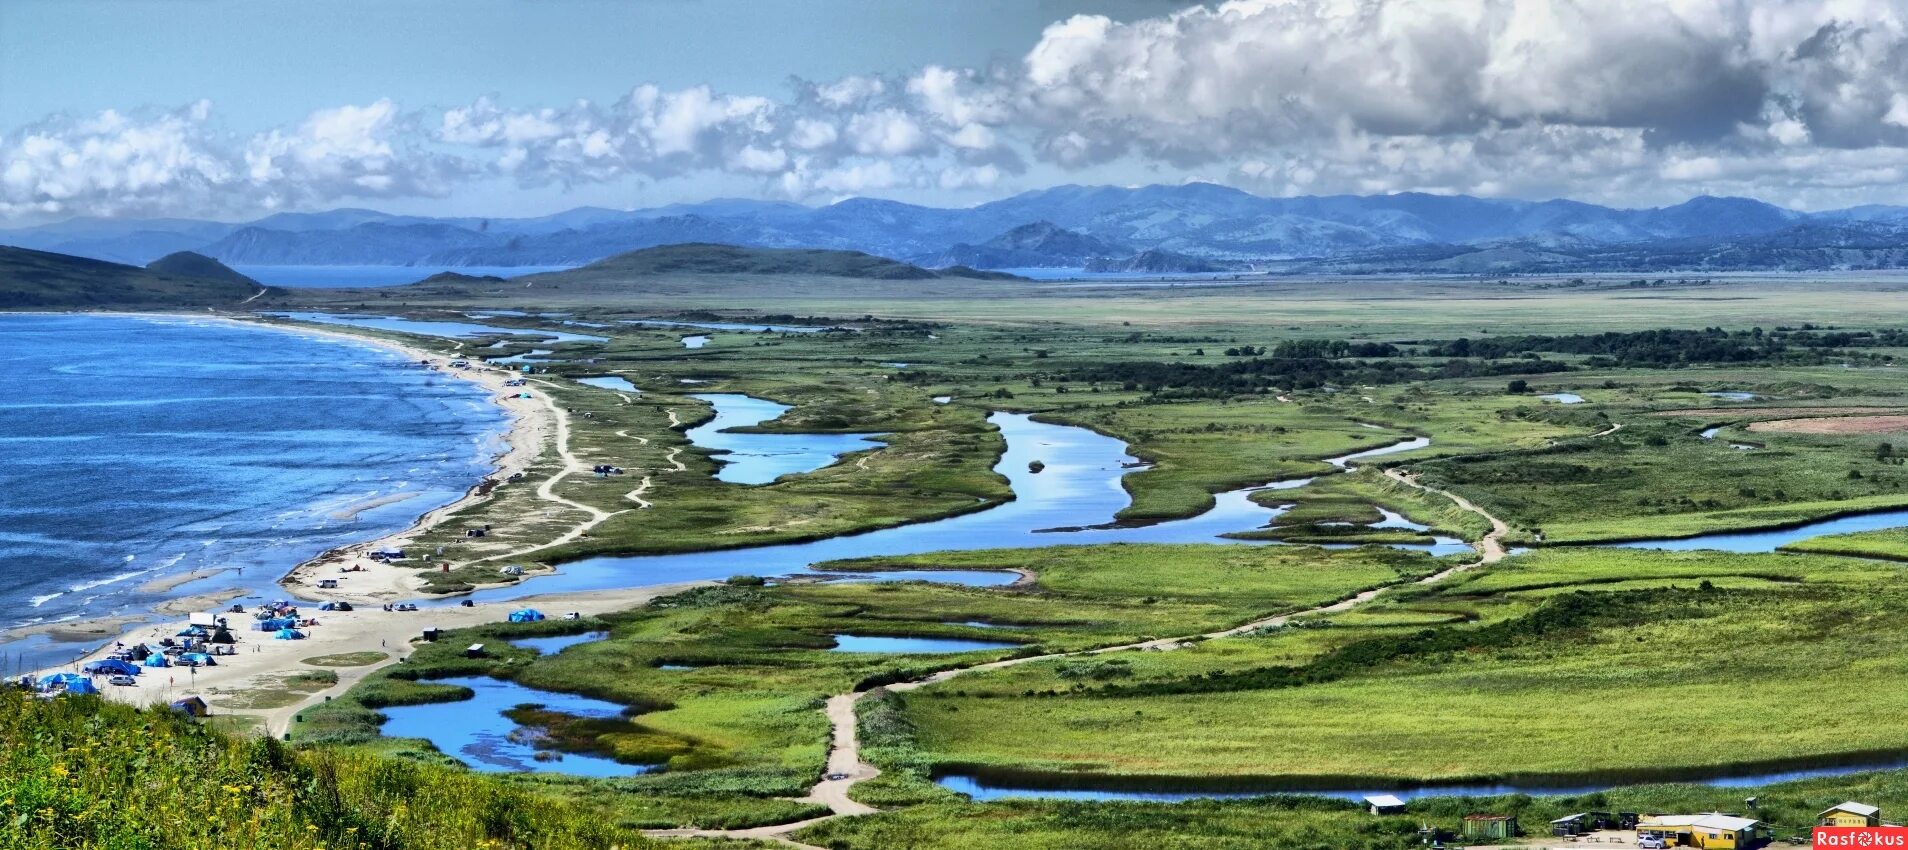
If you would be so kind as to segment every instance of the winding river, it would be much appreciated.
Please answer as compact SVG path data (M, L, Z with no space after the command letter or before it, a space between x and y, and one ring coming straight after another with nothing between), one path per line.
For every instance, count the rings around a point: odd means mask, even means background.
M1265 541L1233 541L1220 535L1263 527L1286 509L1256 505L1249 496L1264 487L1244 488L1216 495L1214 508L1194 517L1143 526L1107 525L1131 501L1120 480L1138 464L1121 441L1082 428L1037 422L1025 414L995 413L989 419L1006 437L1007 448L994 470L1009 479L1016 500L957 517L807 542L736 549L619 557L598 557L562 564L556 573L518 585L477 591L468 596L481 601L507 601L540 594L586 591L720 579L739 574L777 576L808 571L812 565L832 560L917 554L924 552L1110 543L1225 543L1239 545L1279 545ZM1330 460L1333 465L1426 447L1430 441L1420 437ZM974 571L962 573L923 573L895 575L994 585L1012 580L1011 574L983 573L989 580L973 582ZM1436 544L1407 547L1442 555L1470 551L1468 544L1446 539ZM1308 478L1270 484L1272 490L1302 486ZM1038 474L1028 469L1035 459L1045 464ZM425 604L456 604L447 599Z

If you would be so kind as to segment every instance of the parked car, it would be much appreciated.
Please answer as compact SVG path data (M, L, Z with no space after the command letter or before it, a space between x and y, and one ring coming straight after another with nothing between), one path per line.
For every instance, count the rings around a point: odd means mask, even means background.
M125 674L116 674L109 677L108 684L116 686L134 686L138 683L134 676Z
M1662 838L1654 836L1644 836L1639 839L1637 845L1640 850L1666 850L1666 845Z

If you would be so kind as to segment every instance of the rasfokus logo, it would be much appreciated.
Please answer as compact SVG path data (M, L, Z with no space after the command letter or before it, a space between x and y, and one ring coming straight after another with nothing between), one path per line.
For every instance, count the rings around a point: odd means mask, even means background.
M1815 827L1813 835L1813 846L1819 848L1908 848L1908 827Z

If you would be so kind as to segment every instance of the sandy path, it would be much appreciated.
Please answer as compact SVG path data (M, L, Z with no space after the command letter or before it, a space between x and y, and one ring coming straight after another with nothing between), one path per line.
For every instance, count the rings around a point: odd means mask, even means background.
M906 692L978 671L1003 669L1036 662L1136 650L1169 651L1211 639L1240 636L1262 629L1283 626L1298 618L1344 612L1366 604L1406 582L1394 582L1362 591L1338 602L1254 620L1232 628L1196 635L1161 639L1069 652L1007 659L946 670L919 679L889 685L875 691L855 692L830 696L824 709L833 729L826 776L814 786L803 800L829 806L832 814L799 822L740 830L645 830L650 837L711 837L768 839L794 843L784 837L810 825L838 817L866 815L880 811L850 798L853 785L880 776L880 770L860 758L856 709L859 700L877 691ZM1420 484L1415 477L1393 468L1385 474L1408 486L1448 497L1464 509L1486 517L1492 529L1478 541L1479 558L1447 568L1409 584L1431 585L1508 556L1501 539L1510 532L1508 525L1462 497Z
M590 465L572 452L570 445L570 418L568 412L557 405L551 396L543 392L533 392L532 396L548 411L555 424L555 449L563 464L563 468L543 481L535 490L539 499L584 512L587 518L561 535L543 543L478 559L471 563L483 563L517 558L576 540L604 521L622 512L610 512L561 496L555 492L555 487L572 474L587 472ZM536 381L546 387L553 386L543 381Z
M1507 552L1501 540L1511 531L1506 523L1480 508L1464 497L1452 492L1422 484L1417 475L1395 468L1385 470L1385 475L1395 481L1420 490L1446 497L1463 509L1485 518L1491 523L1491 530L1478 541L1479 560L1478 565L1492 563L1506 557ZM1603 433L1614 432L1614 428Z
M637 504L640 509L647 509L654 507L652 503L642 497L652 488L652 476L644 476L637 488L625 494L625 498Z

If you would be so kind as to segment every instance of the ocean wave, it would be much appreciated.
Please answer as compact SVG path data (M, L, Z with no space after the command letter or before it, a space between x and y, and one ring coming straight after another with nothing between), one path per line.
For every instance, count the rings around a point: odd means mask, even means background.
M123 573L107 578L82 583L69 587L67 591L77 593L122 582L145 574L151 570L138 570Z
M27 601L32 608L37 608L49 601L55 599L64 595L64 592L56 592L54 593L30 597Z

